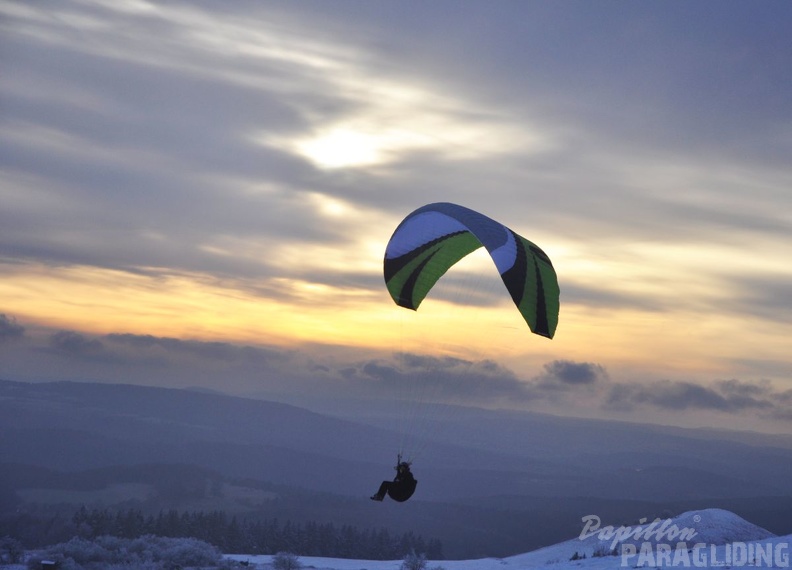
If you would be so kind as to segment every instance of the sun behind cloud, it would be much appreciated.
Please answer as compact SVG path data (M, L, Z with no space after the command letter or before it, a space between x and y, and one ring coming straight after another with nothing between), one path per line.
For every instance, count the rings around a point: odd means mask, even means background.
M329 169L375 165L386 161L388 146L388 141L380 136L342 128L336 128L319 136L295 142L295 149L302 155L306 157L319 167Z

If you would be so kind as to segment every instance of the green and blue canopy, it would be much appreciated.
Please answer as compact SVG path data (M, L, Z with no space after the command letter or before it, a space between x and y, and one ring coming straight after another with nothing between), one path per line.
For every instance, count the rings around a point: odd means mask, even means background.
M438 280L455 264L470 253L482 246L486 248L516 306L533 333L553 338L558 323L559 303L559 288L556 274L551 261L542 249L502 224L476 211L451 203L432 203L424 206L409 214L397 227L386 248L384 263L385 282L392 298L399 306L416 310Z

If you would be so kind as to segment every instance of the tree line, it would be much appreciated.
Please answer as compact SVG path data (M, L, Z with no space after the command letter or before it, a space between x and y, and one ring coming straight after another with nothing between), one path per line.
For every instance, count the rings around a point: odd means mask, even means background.
M113 510L81 508L70 517L56 516L50 518L27 516L10 517L0 523L0 536L8 535L20 540L27 548L36 548L66 540L74 536L91 539L102 536L114 536L122 538L135 538L146 535L174 538L195 538L215 546L225 553L270 554L285 551L294 552L304 556L319 556L375 560L399 559L409 552L425 553L428 558L438 560L443 558L441 541L434 539L427 540L412 532L393 534L386 529L359 529L350 525L338 525L312 521L300 523L275 519L249 519L230 516L223 511L186 511L170 510L147 515L138 509Z

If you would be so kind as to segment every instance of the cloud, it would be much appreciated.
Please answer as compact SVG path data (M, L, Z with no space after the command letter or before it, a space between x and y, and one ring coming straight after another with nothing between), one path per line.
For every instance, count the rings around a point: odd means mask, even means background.
M593 363L581 363L565 360L554 361L544 365L544 373L532 379L521 378L511 370L492 360L468 360L452 357L434 357L401 352L392 360L377 360L369 361L352 370L347 369L346 377L366 381L374 381L374 389L404 397L418 392L422 399L440 402L475 405L524 405L537 402L551 402L562 406L565 399L576 401L580 398L591 398L608 379L604 367Z
M276 399L285 395L299 398L301 394L332 394L336 384L336 367L314 360L310 353L281 347L205 341L123 333L95 335L65 330L50 332L36 328L23 339L15 349L3 355L3 377L29 381L74 380L107 383L128 383L176 388L197 387L219 390L232 394Z
M418 354L402 352L396 355L396 360L404 365L408 368L421 368L431 370L437 370L450 369L462 367L466 368L472 365L472 361L454 357L445 356L441 357L423 354Z
M276 297L284 290L271 280L285 273L300 273L331 287L347 276L361 288L371 288L355 277L360 268L318 265L319 256L295 264L293 251L339 251L354 241L349 226L360 228L372 214L389 221L431 196L449 196L507 220L528 216L534 232L583 232L596 248L600 230L627 238L667 229L669 220L687 216L667 237L679 240L709 219L719 226L747 223L760 228L770 223L763 208L744 218L728 218L729 212L747 213L722 197L724 185L716 181L719 208L692 203L634 182L649 170L661 190L673 185L690 188L702 177L699 169L674 168L604 150L601 100L595 113L585 102L569 101L570 84L585 80L624 114L624 95L642 85L634 116L645 117L646 96L655 96L641 53L653 61L666 55L650 45L632 43L628 58L619 46L626 30L644 26L643 16L615 11L599 22L614 33L615 43L602 43L598 33L576 25L592 15L584 5L571 10L515 6L487 14L512 35L477 44L476 56L460 64L456 56L480 27L479 8L459 12L456 32L438 38L405 36L392 22L416 29L416 21L439 21L447 16L440 6L413 11L383 7L363 10L306 11L284 7L215 8L185 4L151 5L139 12L97 3L52 3L48 19L21 4L9 6L3 46L13 83L2 83L4 110L9 122L0 139L14 200L0 212L0 223L14 235L7 250L14 257L154 273L185 272L208 275L245 287L255 280L262 295ZM569 300L638 306L657 302L612 289L610 282L594 290L576 286L572 278ZM549 32L545 20L586 39L599 49L582 49ZM330 197L348 205L351 215L329 217L312 196ZM514 60L515 45L532 52L543 46L556 46L551 68L542 57ZM346 150L351 154L348 168L328 169L321 152ZM683 88L657 118L657 124L668 125ZM43 205L57 204L63 223L48 224ZM676 36L663 27L642 30L660 42ZM489 65L487 57L521 67L520 74ZM362 140L371 155L355 163L354 150ZM655 8L665 26L681 18ZM732 39L717 35L706 39L728 49ZM660 67L668 72L687 64L679 60ZM597 80L604 70L618 70L606 81ZM595 139L596 153L580 151ZM343 166L343 160L331 157L330 165ZM587 132L571 128L585 122Z
M354 368L345 370L345 378L354 378L370 396L411 398L418 397L425 402L480 405L513 400L525 401L533 398L529 385L521 380L511 371L490 360L473 361L452 357L435 357L401 352L392 360L374 360L365 362Z
M792 274L785 272L763 272L750 276L735 276L730 279L737 292L734 299L735 305L745 313L760 315L766 319L788 323L792 320ZM792 235L787 235L783 239L787 243ZM790 234L788 226L785 231Z
M213 361L254 363L259 364L269 364L283 360L285 356L283 351L224 342L187 340L149 335L124 334L114 333L103 337L110 343L131 348L142 354L149 354L156 352L163 354L194 356Z
M154 382L165 386L196 385L206 382L206 387L216 388L219 381L223 381L231 392L238 393L255 385L282 378L284 382L300 376L309 377L317 367L310 360L287 349L220 342L188 340L166 337L120 333L95 336L74 331L58 331L47 335L43 344L36 344L33 338L29 344L33 354L53 356L64 377L88 377L109 382L141 381L146 384Z
M309 241L333 241L340 232L292 195L311 185L301 183L313 171L296 157L264 149L250 141L247 133L259 124L271 132L302 129L302 120L279 93L283 85L269 83L276 77L299 75L300 65L284 68L283 55L300 52L298 37L310 45L313 34L290 35L273 23L270 30L287 41L280 43L266 32L234 20L221 27L210 14L184 7L154 7L143 17L94 5L67 3L53 6L52 20L40 18L36 11L12 10L18 33L4 37L4 49L30 51L35 65L19 65L15 93L3 92L4 109L10 118L0 137L15 199L10 211L0 210L0 223L16 237L10 241L12 255L55 262L127 269L166 268L221 274L263 275L269 269L262 251L273 251L269 240L288 238ZM39 202L57 206L64 224L41 224ZM207 39L224 35L247 56L230 57ZM35 54L40 43L57 45L60 65ZM55 25L73 18L96 23L89 33ZM334 88L319 89L315 104L333 99ZM318 47L302 51L331 54L336 50ZM302 82L301 92L308 94L311 83ZM256 259L246 254L253 247L260 252ZM196 53L203 55L203 64L197 64ZM98 231L105 239L92 239Z
M669 412L680 418L698 411L714 412L726 418L756 418L786 421L792 418L792 390L779 391L766 381L748 382L734 379L715 382L709 386L687 381L664 380L648 383L612 381L604 367L596 363L559 360L546 363L541 374L529 380L520 378L510 370L490 361L470 361L453 358L435 358L406 353L389 360L374 360L331 372L331 376L345 379L348 388L365 397L392 398L419 398L422 403L430 402L480 406L490 405L557 413L569 413L572 409L589 413L600 411L611 417L639 417L648 411L662 411L667 422Z
M585 362L580 363L566 360L557 360L544 365L544 373L540 378L540 382L542 386L556 385L565 386L573 386L590 385L607 378L606 370L601 365Z
M75 357L91 359L106 357L105 347L101 341L78 332L72 331L60 331L52 334L49 338L49 346L56 352Z
M698 410L709 410L727 413L758 412L774 414L788 412L782 398L780 402L776 399L781 393L774 391L768 383L751 383L734 380L716 382L711 387L684 381L663 380L647 384L627 383L616 384L611 387L604 405L614 409L629 410L641 407L675 411Z
M21 338L25 335L25 328L21 325L19 325L14 317L10 317L0 312L0 343Z

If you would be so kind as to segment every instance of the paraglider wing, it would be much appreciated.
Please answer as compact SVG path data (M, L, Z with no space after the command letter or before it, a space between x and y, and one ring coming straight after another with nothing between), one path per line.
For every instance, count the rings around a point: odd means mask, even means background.
M468 254L482 246L489 252L513 300L532 332L549 338L553 337L557 326L559 307L559 289L556 274L550 259L539 247L498 222L473 210L452 203L434 203L422 207L409 214L397 227L386 248L384 263L385 282L392 298L400 306L416 310L433 286L447 270Z

